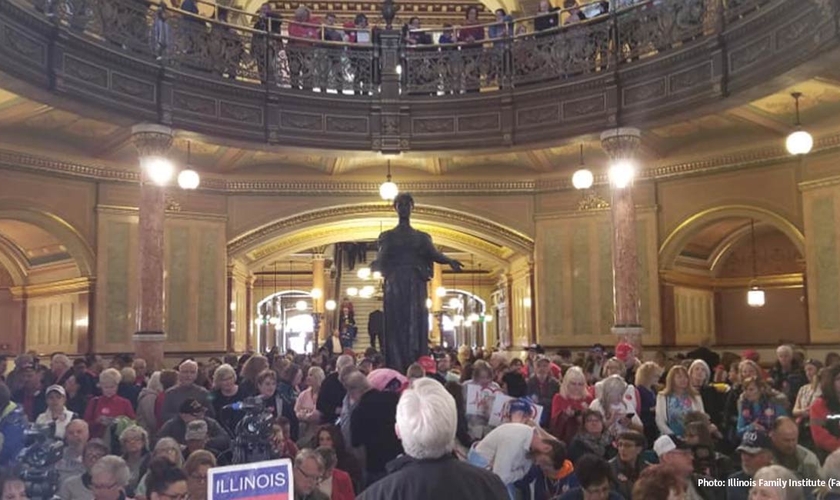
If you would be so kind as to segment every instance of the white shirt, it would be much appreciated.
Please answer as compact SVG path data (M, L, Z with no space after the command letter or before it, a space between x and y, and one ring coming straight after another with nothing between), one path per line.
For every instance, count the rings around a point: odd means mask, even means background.
M64 412L57 419L53 418L53 414L49 409L36 418L35 424L39 426L48 426L54 422L55 422L55 438L63 440L65 436L66 427L70 422L73 419L74 413L64 407Z
M511 484L524 477L532 466L532 462L527 456L534 436L535 428L519 423L505 423L493 430L475 446L474 451L489 461L491 470L506 484Z

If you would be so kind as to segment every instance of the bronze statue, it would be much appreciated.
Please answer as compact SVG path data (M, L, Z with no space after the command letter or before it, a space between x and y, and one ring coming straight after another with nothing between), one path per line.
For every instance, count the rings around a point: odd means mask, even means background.
M385 280L384 287L384 305L385 327L381 343L387 366L402 373L421 356L428 354L429 312L426 306L426 300L428 296L427 285L433 274L433 263L447 264L457 272L461 272L461 263L444 255L435 248L429 235L410 227L410 216L415 202L409 193L401 193L395 199L393 205L399 217L399 224L394 228L380 234L378 241L378 255L370 268L380 271Z

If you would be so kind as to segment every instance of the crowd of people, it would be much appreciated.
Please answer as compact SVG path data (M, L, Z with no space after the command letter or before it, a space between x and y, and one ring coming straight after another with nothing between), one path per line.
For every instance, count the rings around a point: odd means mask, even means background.
M381 355L371 347L361 356L348 349L339 355L325 348L311 355L277 352L200 360L184 359L174 367L150 372L144 360L121 354L107 361L95 354L72 359L61 352L51 356L48 364L33 353L18 355L11 366L0 356L0 499L34 498L27 447L32 429L59 448L61 454L47 464L61 500L206 499L208 469L234 462L241 403L256 401L271 417L270 458L293 459L295 500L408 499L454 498L599 500L688 498L692 500L775 500L828 499L840 496L840 488L819 481L840 477L840 358L833 352L823 361L807 359L791 345L779 346L774 362L763 367L756 351L718 354L704 346L672 360L657 352L653 360L641 362L632 345L622 342L611 353L599 345L576 355L564 348L548 356L540 346L531 346L521 357L500 351L434 349L402 373L386 368ZM784 483L758 480L785 479Z

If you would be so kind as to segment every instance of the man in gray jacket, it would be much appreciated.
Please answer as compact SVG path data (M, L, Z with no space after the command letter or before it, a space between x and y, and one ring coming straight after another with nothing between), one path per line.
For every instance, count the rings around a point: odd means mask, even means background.
M176 417L169 420L162 426L157 435L158 439L165 437L171 437L182 445L187 445L187 428L190 423L198 420L206 422L206 448L224 452L230 448L230 436L216 420L206 416L206 408L195 399L190 398L183 402Z

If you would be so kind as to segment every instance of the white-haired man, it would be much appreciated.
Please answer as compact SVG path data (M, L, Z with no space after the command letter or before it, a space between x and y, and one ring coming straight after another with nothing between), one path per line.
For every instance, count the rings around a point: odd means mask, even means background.
M214 411L209 399L209 392L205 388L195 384L198 374L198 364L194 361L189 359L182 362L178 368L178 384L168 389L165 394L162 412L161 421L166 422L173 418L178 417L179 410L186 400L190 399L194 399L201 403L207 410L207 416L214 417Z
M788 401L795 401L799 390L807 381L803 368L795 358L792 346L788 345L780 345L776 351L777 361L770 373L773 388L783 393L788 399Z
M336 361L336 370L328 375L323 382L316 403L316 409L322 414L322 423L327 424L334 424L336 420L339 416L343 401L346 395L346 391L339 378L339 373L344 368L351 366L355 366L355 361L353 357L349 355L340 355Z
M402 442L405 454L388 465L389 475L371 486L357 498L361 500L437 500L447 498L478 498L490 500L506 500L508 496L507 490L499 478L490 472L457 460L453 454L454 441L457 427L457 413L455 401L442 385L431 379L418 379L403 394L397 407L395 430Z

